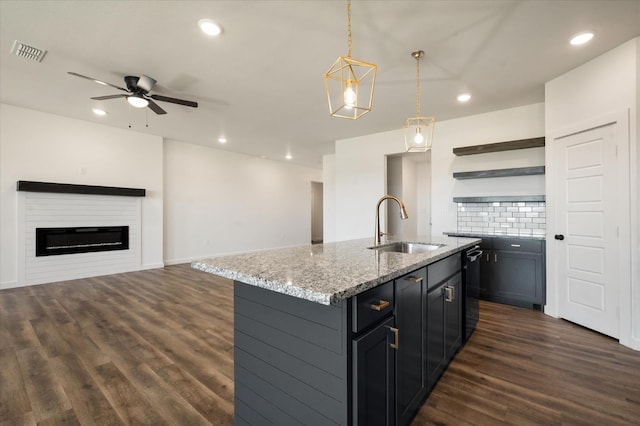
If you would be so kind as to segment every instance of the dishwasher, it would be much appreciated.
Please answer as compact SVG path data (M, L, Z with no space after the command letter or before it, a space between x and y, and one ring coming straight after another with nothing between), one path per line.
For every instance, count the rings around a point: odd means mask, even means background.
M480 259L483 253L479 246L475 246L462 253L462 269L463 309L462 336L465 343L476 328L479 317L480 275Z

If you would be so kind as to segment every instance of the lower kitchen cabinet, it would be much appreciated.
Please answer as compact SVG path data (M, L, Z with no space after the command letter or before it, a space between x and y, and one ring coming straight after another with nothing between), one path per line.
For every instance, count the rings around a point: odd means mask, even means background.
M408 424L427 394L427 376L425 371L426 347L426 336L425 329L427 317L426 297L427 271L426 267L395 280L395 312L396 324L401 336L400 344L396 352L396 425Z
M446 367L459 349L461 344L461 272L430 289L427 296L428 301L427 308L428 340L427 344L428 350L427 365L428 383L429 389L433 388Z
M461 259L458 255L449 257L428 266L427 315L427 354L426 365L428 390L432 389L450 361L460 348L462 338L461 316L462 306Z
M356 405L354 412L354 425L395 425L395 385L396 351L392 346L395 342L394 325L394 317L390 317L368 332L353 341L353 359L354 363L353 380L354 401Z
M508 238L483 238L482 248L483 254L481 265L481 283L480 295L482 299L507 304L540 309L546 302L545 263L545 242L541 240L535 240Z
M443 286L439 286L428 293L427 299L428 299L427 309L428 313L427 320L427 331L428 341L427 345L428 349L427 366L427 379L429 390L431 390L444 370L445 358L445 336L444 331L445 327L444 322L444 290Z
M490 285L491 281L493 252L492 254L492 246L493 238L483 238L479 248L483 251L480 262L480 298L487 300L491 293Z
M458 273L448 281L445 291L444 309L445 311L445 327L444 331L445 337L445 355L447 359L447 365L459 350L462 342L462 287L462 274Z
M398 278L353 298L354 317L353 322L353 355L354 425L408 425L460 347L462 340L462 292L461 255L456 254ZM387 306L387 300L393 308L393 315L380 306ZM389 285L393 285L394 295L389 294Z

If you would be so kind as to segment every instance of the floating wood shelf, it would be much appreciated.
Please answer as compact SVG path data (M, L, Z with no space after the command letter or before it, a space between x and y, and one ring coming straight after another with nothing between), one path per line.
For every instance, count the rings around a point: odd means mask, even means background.
M453 153L457 156L461 156L488 153L540 147L545 147L545 137L538 137L534 138L511 141L487 144L453 148Z
M467 179L490 178L503 177L520 176L539 175L545 173L545 166L537 166L533 167L511 168L507 169L485 170L465 172L458 172L452 174L455 179Z
M146 194L146 189L87 185L29 181L17 181L17 191L53 193L67 193L74 194L97 195L127 196L138 197L144 197Z
M497 202L545 202L545 195L525 195L523 196L483 196L461 197L453 197L453 202L460 203L474 203Z

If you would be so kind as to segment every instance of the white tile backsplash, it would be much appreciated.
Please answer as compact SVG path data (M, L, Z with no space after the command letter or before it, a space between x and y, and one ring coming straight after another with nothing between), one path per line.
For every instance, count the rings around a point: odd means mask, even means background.
M458 203L457 218L458 232L465 232L522 236L544 236L546 231L546 202L480 202L478 203Z

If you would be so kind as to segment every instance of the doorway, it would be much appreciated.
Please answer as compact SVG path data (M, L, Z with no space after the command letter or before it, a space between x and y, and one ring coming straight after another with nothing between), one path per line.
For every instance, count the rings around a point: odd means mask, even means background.
M630 196L628 155L629 141L624 119L613 119L580 128L551 138L552 168L547 187L548 202L552 203L553 221L552 234L547 244L548 275L556 290L550 292L556 299L558 316L614 338L624 338L631 314L625 303L630 297L630 277L629 204Z
M397 196L404 202L409 216L407 220L400 220L399 207L394 203L386 203L386 210L387 231L392 235L431 236L431 151L424 153L407 153L388 155L386 159L386 193Z
M323 242L323 182L311 182L311 244L319 244Z

